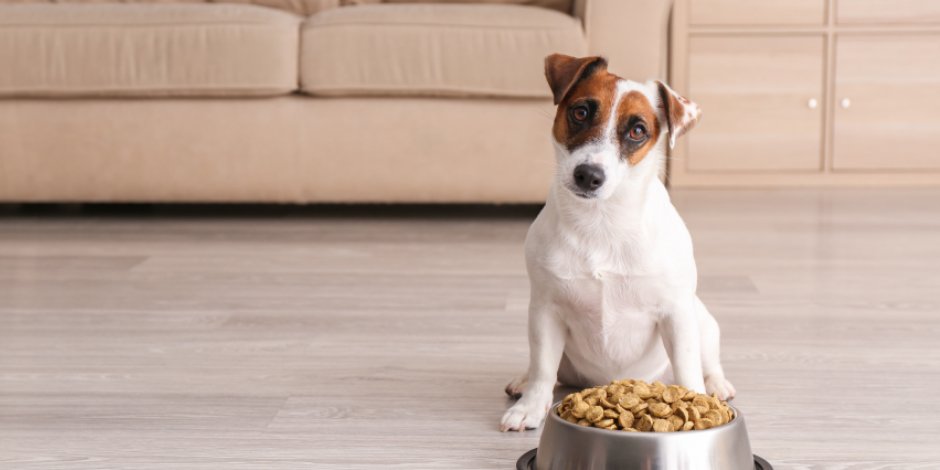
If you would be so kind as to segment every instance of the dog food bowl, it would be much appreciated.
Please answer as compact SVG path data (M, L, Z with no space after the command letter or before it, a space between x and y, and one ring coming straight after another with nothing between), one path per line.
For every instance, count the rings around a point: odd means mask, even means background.
M566 421L558 415L557 408L560 404L556 403L546 419L539 443L539 447L523 455L516 464L518 470L700 470L772 470L771 466L764 460L752 454L743 415L733 407L735 418L727 424L704 430L666 433L614 431L577 425Z

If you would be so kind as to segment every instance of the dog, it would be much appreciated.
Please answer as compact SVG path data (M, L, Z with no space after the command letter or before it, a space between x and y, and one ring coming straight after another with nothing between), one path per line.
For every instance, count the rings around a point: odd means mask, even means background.
M719 326L696 293L697 275L690 235L660 179L665 161L667 142L671 149L678 138L692 128L701 115L699 107L658 80L639 84L608 72L606 59L598 56L577 58L556 53L545 58L545 75L557 106L552 132L556 159L556 175L545 205L529 229L524 245L531 290L528 319L530 358L527 373L509 383L506 393L519 399L501 416L501 431L533 429L542 423L551 405L555 383L584 388L627 377L672 382L698 392L716 393L722 400L735 396L735 389L725 376L719 360Z

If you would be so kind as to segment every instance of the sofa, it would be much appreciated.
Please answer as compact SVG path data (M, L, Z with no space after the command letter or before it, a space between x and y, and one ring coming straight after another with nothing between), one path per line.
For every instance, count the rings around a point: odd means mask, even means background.
M52 202L429 203L529 203L543 201L554 170L550 128L554 113L549 90L543 79L543 57L552 52L606 55L612 71L639 81L664 76L668 0L493 0L476 2L375 0L137 0L112 3L99 0L0 0L0 203Z

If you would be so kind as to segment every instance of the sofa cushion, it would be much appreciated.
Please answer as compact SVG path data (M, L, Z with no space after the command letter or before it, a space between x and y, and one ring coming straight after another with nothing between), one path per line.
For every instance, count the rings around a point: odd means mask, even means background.
M65 3L82 4L105 3L227 3L250 4L283 10L302 16L308 16L327 9L340 6L340 0L11 0L6 0L10 3ZM565 0L543 0L547 1L567 1ZM4 0L0 0L1 5Z
M288 93L296 89L299 17L273 9L240 5L182 4L139 5L109 4L82 5L61 4L0 5L0 96L175 96L272 95Z
M356 5L386 3L482 3L505 4L513 4L537 6L557 10L566 13L571 13L573 10L573 0L339 0L341 5Z
M301 31L301 89L307 93L319 95L378 95L550 97L543 74L545 56L554 52L582 55L586 53L586 41L579 21L568 15L547 9L513 5L378 4L347 7L326 11L307 19Z

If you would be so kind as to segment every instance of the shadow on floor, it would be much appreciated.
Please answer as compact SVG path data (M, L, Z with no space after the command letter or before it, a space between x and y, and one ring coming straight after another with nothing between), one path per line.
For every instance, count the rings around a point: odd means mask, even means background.
M27 204L0 204L0 218L156 218L206 219L219 218L364 218L368 217L401 219L418 218L476 218L480 217L513 219L518 218L532 218L541 210L541 205L531 204L320 204L301 205L281 204L114 204L110 203L78 204L31 203Z

